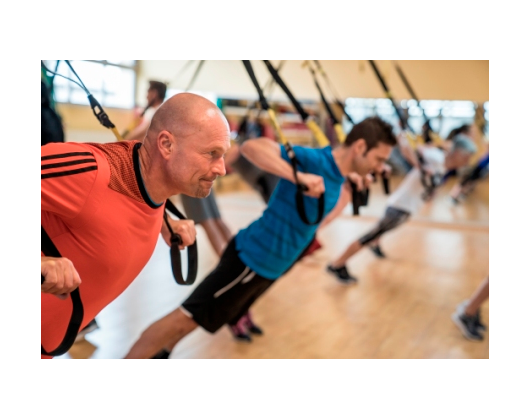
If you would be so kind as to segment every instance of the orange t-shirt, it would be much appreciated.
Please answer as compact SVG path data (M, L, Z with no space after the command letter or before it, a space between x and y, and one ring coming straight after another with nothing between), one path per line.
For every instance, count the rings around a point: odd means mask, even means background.
M72 261L82 281L79 289L84 308L83 328L107 305L125 290L145 266L153 252L161 229L164 206L153 203L144 187L139 168L138 150L142 145L137 140L117 143L100 144L82 143L51 143L41 148L41 223L62 256ZM61 300L51 294L41 293L41 342L46 351L54 350L64 337L72 309L71 299Z

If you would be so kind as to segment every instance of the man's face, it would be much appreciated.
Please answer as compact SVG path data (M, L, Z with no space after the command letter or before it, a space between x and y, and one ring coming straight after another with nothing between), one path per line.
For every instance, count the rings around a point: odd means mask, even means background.
M464 167L468 165L472 154L469 153L463 150L456 150L449 153L446 157L445 162L445 166L447 170L451 170L458 169Z
M190 134L183 138L177 139L177 153L172 154L169 164L169 170L172 180L177 184L180 191L185 194L194 197L203 198L209 195L215 179L226 174L224 156L230 146L230 134L226 121L220 118L216 118L209 124L204 124L199 131Z
M156 90L152 89L148 89L146 99L147 99L147 103L150 104L157 100L158 96L158 94Z
M364 139L360 139L351 145L353 157L351 161L352 163L351 172L356 172L360 175L363 176L373 171L381 172L384 164L389 157L392 150L392 146L381 142L378 142L376 147L373 148L366 152L366 143Z

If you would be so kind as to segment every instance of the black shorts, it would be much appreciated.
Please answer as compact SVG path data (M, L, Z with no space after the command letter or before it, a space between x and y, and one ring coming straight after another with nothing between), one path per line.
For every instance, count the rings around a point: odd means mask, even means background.
M182 305L181 309L203 328L209 332L214 333L225 324L235 324L248 310L253 303L272 285L273 281L259 276L241 261L235 248L235 237L228 245L224 252L218 265L191 294Z
M362 245L365 245L374 240L377 239L386 232L387 232L397 227L407 221L410 216L409 212L392 207L387 207L386 209L385 216L379 221L377 226L365 235L359 240Z

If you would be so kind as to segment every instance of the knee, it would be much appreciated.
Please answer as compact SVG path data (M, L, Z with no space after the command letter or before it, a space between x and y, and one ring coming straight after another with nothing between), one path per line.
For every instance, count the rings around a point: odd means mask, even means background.
M172 313L172 325L174 325L178 331L178 335L185 335L189 333L195 329L198 325L193 319L193 318L187 315L182 308L178 308L177 310Z

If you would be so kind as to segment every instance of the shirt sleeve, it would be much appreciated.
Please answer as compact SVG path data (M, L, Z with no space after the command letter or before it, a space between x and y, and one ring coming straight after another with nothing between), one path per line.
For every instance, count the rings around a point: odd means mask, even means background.
M73 219L80 213L96 180L98 167L97 162L92 152L87 146L80 143L51 143L41 147L41 211L47 211L68 219Z
M293 150L296 156L296 159L298 163L298 170L302 172L307 172L311 165L311 160L309 154L313 149L303 146L298 146L293 146ZM291 161L284 149L282 145L282 157L290 163Z

